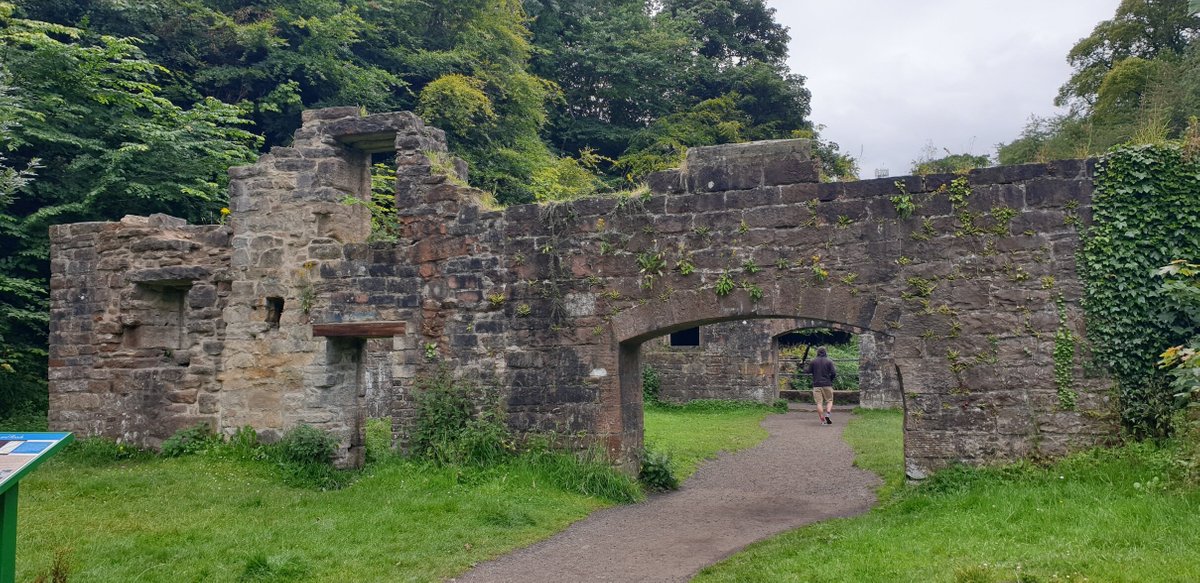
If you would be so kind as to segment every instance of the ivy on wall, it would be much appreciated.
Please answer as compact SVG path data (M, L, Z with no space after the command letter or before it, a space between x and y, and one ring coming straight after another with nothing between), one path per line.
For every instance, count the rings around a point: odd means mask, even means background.
M1095 359L1115 376L1123 424L1137 436L1166 436L1174 404L1167 376L1155 366L1159 355L1169 346L1180 344L1194 333L1192 324L1164 293L1158 269L1176 259L1200 259L1200 160L1179 142L1117 147L1099 162L1096 170L1092 226L1086 231L1078 258L1080 274L1084 282L1084 307Z

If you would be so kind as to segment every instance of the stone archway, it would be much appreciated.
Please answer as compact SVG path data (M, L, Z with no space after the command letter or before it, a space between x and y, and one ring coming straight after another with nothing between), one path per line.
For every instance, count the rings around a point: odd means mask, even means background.
M807 291L787 286L776 286L758 299L753 299L745 290L714 298L706 291L680 292L664 301L635 306L613 319L611 324L617 347L617 391L601 393L603 411L611 411L604 425L610 448L624 459L633 460L643 445L642 390L642 344L656 337L693 327L740 320L818 320L859 323L844 326L865 330L874 319L877 306L874 300L835 289Z

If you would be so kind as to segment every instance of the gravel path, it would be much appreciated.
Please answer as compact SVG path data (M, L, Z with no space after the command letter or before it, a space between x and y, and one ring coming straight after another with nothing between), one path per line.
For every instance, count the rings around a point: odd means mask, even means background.
M505 582L685 582L702 568L723 559L751 543L806 524L835 517L851 516L867 511L876 500L872 490L880 481L874 474L852 467L853 451L840 437L850 414L835 410L833 426L819 426L814 413L794 411L784 415L770 415L761 423L771 436L758 446L705 463L677 492L657 495L640 504L614 507L597 512L553 537L481 565L453 581L498 583Z

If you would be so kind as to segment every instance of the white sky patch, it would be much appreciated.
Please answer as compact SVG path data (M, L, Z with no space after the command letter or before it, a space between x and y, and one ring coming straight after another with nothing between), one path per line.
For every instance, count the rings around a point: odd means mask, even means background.
M1112 18L1121 0L1010 0L1001 3L976 0L838 0L767 0L777 11L776 20L791 30L789 67L805 77L812 96L812 121L825 126L822 136L839 144L842 151L858 159L862 177L872 178L876 168L887 168L893 176L905 175L929 143L943 156L945 147L954 153L985 154L995 158L996 144L1015 139L1031 115L1047 116L1059 112L1052 104L1058 88L1072 73L1065 57L1071 46L1089 34L1098 22Z

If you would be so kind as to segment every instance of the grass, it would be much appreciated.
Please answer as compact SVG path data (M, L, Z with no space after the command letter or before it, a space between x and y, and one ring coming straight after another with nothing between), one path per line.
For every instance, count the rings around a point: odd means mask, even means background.
M608 468L575 462L570 456L540 450L488 468L445 467L388 456L358 473L335 472L330 479L307 483L349 485L329 491L291 485L306 482L267 461L243 458L222 449L167 459L99 440L84 440L22 481L18 548L18 580L28 580L49 572L56 559L65 559L73 581L121 582L132 581L438 581L467 570L471 565L546 538L597 509L639 498L640 492L614 480ZM767 407L704 402L689 406L651 409L646 418L648 441L675 454L674 468L682 478L720 450L733 451L754 445L768 435L758 424L769 412Z
M73 581L437 581L461 572L475 563L540 540L612 501L559 488L563 470L554 459L515 462L481 470L440 467L397 459L370 466L345 490L321 491L286 486L269 464L203 455L169 459L144 457L100 464L83 460L52 460L22 482L18 551L18 580L29 580L49 570L56 552L66 551Z
M1086 452L1046 467L1025 463L1001 468L979 469L955 468L939 473L918 487L899 489L902 472L899 412L859 412L846 434L859 455L855 463L881 473L886 481L880 492L889 499L867 515L815 524L754 545L725 561L702 571L695 581L901 581L981 583L1008 581L1200 581L1200 490L1166 488L1173 467L1171 451L1147 444L1131 444L1118 449Z
M648 449L670 453L673 473L682 481L693 474L702 462L715 458L719 451L735 452L756 445L768 437L768 432L759 425L772 410L762 405L700 401L684 406L646 406L644 421L645 442Z
M903 411L892 409L859 409L855 410L843 437L856 452L854 465L875 473L883 479L884 483L876 492L880 500L887 500L904 485L902 435Z

